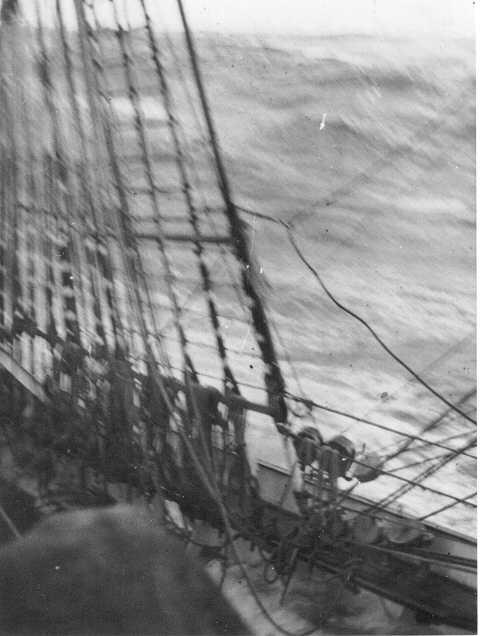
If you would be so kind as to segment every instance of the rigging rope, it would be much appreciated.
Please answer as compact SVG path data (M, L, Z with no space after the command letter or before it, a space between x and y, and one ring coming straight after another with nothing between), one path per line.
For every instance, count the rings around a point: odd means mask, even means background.
M175 279L169 257L166 252L165 238L162 225L162 214L158 199L158 193L155 180L149 146L147 140L144 118L140 97L136 80L133 58L127 48L126 33L119 20L118 10L114 0L109 0L112 8L114 21L116 26L115 34L118 41L119 49L122 56L124 76L128 89L128 96L133 109L136 134L138 143L140 147L142 160L149 187L149 193L154 215L153 219L155 224L156 234L156 239L165 273L164 278L166 282L168 294L174 311L176 331L178 335L185 368L196 374L194 366L186 347L187 341L181 319L181 314L177 296L174 286ZM152 305L151 312L155 321Z
M318 629L319 626L299 632L292 632L286 629L277 622L266 608L254 586L248 571L240 557L236 547L234 534L230 523L228 511L222 499L221 495L208 467L200 461L190 439L185 432L180 426L179 433L186 447L199 478L201 482L215 503L221 515L223 523L223 528L235 558L236 563L239 567L253 597L258 607L262 613L273 626L280 632L286 636L308 636Z
M446 398L432 387L417 373L398 356L394 353L370 325L367 321L338 301L325 284L317 271L306 258L296 243L291 225L287 222L268 215L252 211L242 206L236 206L239 210L256 217L273 222L282 226L286 229L289 240L297 255L314 276L326 294L335 305L343 311L358 321L366 328L385 351L398 363L404 368L421 384L431 393L451 409L475 425L476 421L462 411L453 403Z
M70 209L74 214L79 211L72 195L72 186L68 162L63 150L65 146L61 137L59 113L55 103L54 86L52 79L52 64L47 47L46 38L42 22L42 16L39 2L35 0L35 5L37 20L37 37L40 56L40 77L42 85L43 97L48 114L53 153L46 151L47 159L51 165L50 170L50 201L53 208L56 225L56 256L60 256L58 287L63 304L63 320L66 340L78 345L82 345L81 330L81 322L78 309L86 305L85 294L82 279L82 248L72 230L75 221L71 222ZM77 285L73 284L73 270L77 277Z
M222 495L215 480L215 466L212 460L212 466L203 466L199 453L194 447L184 428L178 409L172 404L156 365L156 361L149 347L149 338L151 334L145 320L143 309L144 300L139 291L141 287L139 283L143 284L152 320L154 320L153 304L150 299L138 247L128 220L129 215L127 189L122 180L121 170L115 162L115 152L109 118L105 117L103 123L104 127L103 134L106 139L108 155L111 162L110 169L114 178L120 205L114 205L118 227L118 240L122 249L122 256L125 260L125 270L129 273L128 282L136 288L134 292L129 289L129 299L137 315L139 328L147 356L147 360L152 366L152 371L160 392L171 415L178 427L178 431L188 451L199 478L217 506L222 517L226 535L236 558L259 607L275 628L289 636L293 634L277 623L269 613L258 596L249 577L249 573L240 559L235 544L235 539L230 522L230 512L222 500ZM257 297L259 307L252 307L252 316L259 344L266 364L273 370L274 378L266 378L267 391L268 395L282 398L287 394L278 361L275 356L274 345L269 332L265 314L259 297L251 294L256 294L255 287L250 278L246 266L242 274L245 291L255 303ZM117 34L122 52L130 97L135 113L137 133L140 137L143 158L152 193L154 208L157 208L156 194L158 190L155 184L145 136L145 130L133 68L129 68L132 61L122 40L123 32L117 18ZM224 178L222 165L213 128L209 119L208 109L197 68L196 73L199 90L210 132L211 140L218 166L220 186L223 185L228 213L235 209L228 190L228 184ZM101 64L92 51L97 42L90 41L89 46L93 48L90 52L94 70L95 89L102 99L107 98L101 85L104 79ZM83 7L79 8L81 0L74 0L80 28L87 32L87 38L95 39L85 17ZM215 306L209 305L210 317L217 334L217 344L222 361L226 360L225 346L218 339L218 317ZM245 237L238 218L230 218L233 235L237 229L236 240L240 242L240 255L245 247L241 242ZM181 0L178 1L187 39L187 43L195 70L195 52L190 38ZM57 187L55 168L60 168L52 161L48 162L51 189L49 203L52 204L53 186ZM188 362L186 350L187 340L180 332L180 344L184 361ZM208 272L200 266L205 292L209 294ZM194 208L191 212L192 227L198 238L198 229ZM180 324L180 308L174 303L176 322ZM188 175L185 175L183 186L187 193L189 187ZM314 403L304 398L296 398L309 406ZM201 262L201 243L197 241L198 256ZM160 222L160 212L156 209L155 223ZM159 244L163 253L163 238L159 232ZM439 492L419 484L415 484L420 488L434 492ZM200 429L201 444L205 445L204 435ZM243 263L248 265L249 257L248 251ZM303 636L319 628L302 632ZM193 203L187 199L187 205L193 208ZM57 210L54 206L55 221L57 222ZM187 378L187 390L192 389ZM288 224L282 223L291 233ZM403 433L383 427L398 434ZM181 160L181 147L178 153ZM112 324L115 317L112 312ZM169 275L167 282L172 282ZM194 409L196 399L193 397ZM350 416L358 421L361 419ZM169 274L167 261L167 276ZM123 203L127 204L123 210ZM186 371L186 364L182 371Z
M389 468L389 473L392 474L415 467L416 466L421 466L431 462L436 461L442 458L444 458L450 453L442 453L432 457L428 457L422 456L420 460L417 460L413 462L401 465L395 468ZM384 463L380 464L384 466Z
M321 404L312 400L305 401L303 398L289 394L287 391L286 395L295 401L301 402L309 406L313 407L350 419L363 423L367 425L405 437L416 441L425 442L425 439L418 435L407 433L391 427L336 409ZM440 448L450 451L454 451L456 450L440 442L433 441L429 441L427 445ZM473 459L477 459L475 455L463 451L462 454Z
M247 244L242 225L231 195L230 186L221 156L215 128L211 116L197 58L197 54L184 9L182 0L176 0L181 19L186 43L203 113L215 159L219 187L225 202L225 212L229 221L237 255L243 265L242 274L242 282L246 295L252 300L251 309L252 319L257 337L257 341L266 365L265 383L276 403L278 414L275 418L277 422L286 423L287 410L283 395L285 388L285 384L277 358L263 305L253 282L250 270L251 266Z
M111 104L108 96L105 91L105 82L104 71L99 54L100 46L95 30L90 24L86 16L83 0L74 0L79 30L79 38L84 70L92 117L101 121L101 129L109 160L109 165L118 200L113 207L119 242L122 247L120 253L128 279L132 284L127 286L127 295L140 329L142 339L148 356L149 344L148 329L143 310L144 304L141 293L141 289L145 293L148 309L153 312L150 292L147 286L137 243L135 239L129 214L130 210L127 194L116 152L111 124ZM97 105L101 112L105 116L97 116Z
M101 196L101 188L92 187L92 176L88 161L89 155L86 134L79 106L72 56L72 51L68 41L61 0L56 0L56 11L58 19L60 40L62 47L68 96L75 122L76 133L79 141L82 155L78 163L78 171L77 180L88 211L90 215L87 222L93 224L94 232L94 242L91 248L87 243L84 236L87 265L90 275L91 294L93 299L93 310L95 318L95 329L97 338L106 348L108 344L106 333L109 327L113 332L117 347L119 331L124 339L124 335L119 315L111 294L113 286L112 275L113 267L110 254L106 246L104 218L100 218L105 205L100 201L100 210L98 210L93 199L95 193ZM108 311L108 320L103 316ZM83 230L85 224L79 224Z
M0 516L11 532L15 538L20 538L21 534L18 530L16 526L1 504L0 505Z
M400 486L398 489L372 505L369 509L383 509L387 506L390 505L416 487L425 488L420 482L426 479L434 474L465 451L473 447L477 444L477 440L473 439L468 442L462 447L454 451L439 459L437 463L424 470L423 472L416 476L414 480L406 480L405 478L401 479L406 482L404 486ZM473 504L461 498L451 496L444 493L438 492L438 493L456 500L456 503L463 503L468 506L476 508L475 504ZM398 478L398 475L391 475Z
M204 255L204 249L200 239L201 234L198 215L192 195L192 191L185 163L185 159L177 128L177 122L172 110L172 100L168 83L160 58L160 52L155 37L150 17L145 4L145 0L140 0L141 7L145 18L145 27L147 31L151 54L159 82L165 110L168 118L168 125L175 151L177 168L190 220L196 239L194 243L204 290L207 298L210 319L214 332L218 351L222 364L224 375L224 383L231 382L238 393L238 386L227 359L227 351L221 330L217 309L213 293L210 273Z
M318 272L304 256L297 244L290 228L287 230L289 239L295 251L300 259L311 272L314 276L326 294L337 307L352 317L363 325L386 352L399 364L404 368L423 386L433 395L461 416L474 424L477 422L461 410L453 403L436 390L420 376L407 364L398 356L394 353L370 325L369 323L355 312L348 308L335 298L323 281Z
M398 457L401 454L409 450L410 447L414 440L407 440L397 449L393 452L387 455L383 460L382 465L394 458ZM443 419L449 415L451 409L449 409L441 414L431 422L424 427L418 434L423 435L427 432L435 428ZM476 394L476 386L474 389L466 393L456 404L457 407L459 407L465 403L469 399Z
M469 434L471 432L469 431L461 431L463 432L453 434L446 437L444 437L439 441L443 444L450 441ZM426 442L415 447L415 451L421 450L430 446L431 445L427 442Z
M19 202L18 211L20 217L24 213L23 219L29 215L31 223L23 223L26 234L27 269L25 286L28 291L29 299L28 318L31 322L30 327L38 323L39 314L38 307L41 301L41 287L38 283L43 269L41 254L42 247L39 220L37 214L25 214L26 210ZM27 139L32 140L28 145L27 155L25 159L26 171L24 186L26 199L29 203L38 201L38 194L35 156L33 145L31 121L25 106L27 102L25 82L19 81L19 95L22 105L19 116L22 128ZM33 376L37 372L42 375L41 363L37 354L39 348L33 330L29 332L30 338L31 372ZM23 43L23 50L20 38L14 38L15 46L20 48L14 50L18 56L20 64L24 63L28 47Z
M183 89L186 102L190 107L195 124L196 131L202 131L200 137L205 143L200 147L206 151L210 147L207 136L204 130L204 123L201 119L191 93L180 61L178 57L178 46L173 43L167 30L164 35L169 52L176 67L176 74L180 81L180 85ZM204 190L204 184L198 173L196 161L191 161L190 155L185 155L185 160L191 170L197 193L202 197L206 220L214 232L218 229L215 222L216 216L207 202ZM232 271L229 261L230 253L223 244L219 244L220 253L224 258L223 264L228 273L233 290L243 313L248 317L250 311L245 300L241 287L238 283L236 273ZM189 148L192 154L198 150L196 146L192 148L187 136L183 134L181 120L176 118L176 126L183 148ZM209 162L215 173L216 169L215 159L211 152L205 152L206 156L205 160ZM191 291L182 306L183 312L188 301L200 288L202 284L198 283ZM244 322L239 316L221 316L227 319L237 320ZM174 322L173 318L162 327L162 332ZM266 390L269 395L275 396L274 392ZM224 206L217 211L224 213ZM242 386L248 386L245 382L241 382ZM208 376L214 379L219 379L213 376ZM231 346L227 350L232 351ZM263 387L255 387L261 390Z
M377 469L379 474L404 482L405 484L379 502L375 502L371 509L385 508L384 501L388 500L387 504L391 503L411 490L411 489L416 488L449 498L457 503L465 503L470 507L476 508L475 504L464 502L463 498L452 495L432 487L426 486L420 482L435 473L442 467L460 455L465 454L465 450L471 448L476 445L476 440L471 440L466 445L459 449L451 452L447 455L442 455L440 461L434 466L427 469L422 473L413 479L409 479L385 470ZM356 459L352 462L367 468L371 468L370 465Z
M306 404L311 404L309 401L304 398L303 397L303 402ZM287 224L281 222L282 226L283 225L289 229L289 233L291 231ZM257 216L259 216L262 218L267 218L267 215L263 215L257 214ZM408 436L408 435L406 436L411 438L409 439L415 439L415 436ZM273 391L269 391L270 394L274 394L274 392ZM360 419L353 416L351 416L355 419L358 420ZM52 170L53 165L50 165L50 170ZM269 220L274 220L272 216ZM388 430L392 430L392 429L388 429L388 427L384 427ZM347 309L342 306L342 307L345 311ZM472 420L471 418L470 421L474 422L473 418ZM338 302L337 300L337 304L340 306L341 306ZM398 432L394 430L393 428L393 433L394 432ZM149 335L147 330L146 334ZM351 312L353 316L353 314L351 311L350 314ZM363 319L358 318L361 320ZM462 415L464 415L463 412Z
M19 272L18 263L19 223L16 209L19 197L18 192L19 183L18 176L17 154L18 144L17 134L18 127L8 97L9 92L14 91L15 87L12 75L2 68L0 83L1 109L3 114L2 123L6 130L4 135L8 140L8 149L3 143L3 160L5 164L1 169L5 176L3 196L4 212L6 223L4 238L4 256L5 283L8 292L4 297L4 314L6 329L10 332L9 337L12 348L14 348L17 337L16 328L22 317L22 292L18 277ZM12 37L12 33L8 29L0 39L1 53L0 57L2 64L9 60L13 62L14 56L12 48L5 40L5 35Z
M477 490L463 498L461 502L451 502L424 515L418 518L419 521L425 521L433 516L435 516L446 510L458 505L460 503L466 503L470 499L477 495Z
M430 441L426 442L425 439L417 435L411 434L405 432L353 414L326 406L313 400L296 395L286 390L285 395L287 398L304 405L309 409L316 408L370 426L410 439L422 442L426 445L441 448L448 451L455 451L456 449L446 445L442 442ZM239 385L260 391L266 390L262 387L245 381L240 381ZM202 371L199 376L215 380L222 381L218 376ZM464 452L460 454L476 460L476 456L470 453ZM181 371L178 367L172 366L172 370Z

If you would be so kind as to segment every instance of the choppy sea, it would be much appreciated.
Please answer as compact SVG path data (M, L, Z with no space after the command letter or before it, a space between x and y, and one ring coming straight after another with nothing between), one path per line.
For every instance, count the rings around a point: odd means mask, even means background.
M476 362L475 357L475 63L473 40L404 39L357 36L301 37L204 35L198 38L201 66L236 204L293 225L297 244L337 300L368 322L390 349L440 394L475 419ZM297 256L282 225L245 214L262 291L274 331L282 369L292 391L328 407L380 423L383 430L321 409L314 412L315 423L326 438L341 431L357 444L385 454L397 448L403 437L384 428L418 436L435 420L437 423L424 437L441 444L434 449L416 444L388 467L409 479L448 452L442 445L458 450L475 434L475 425L453 412L384 351L361 323L335 305ZM317 633L449 633L447 627L419 625L410 613L364 592L356 595L322 579L313 581L297 577L283 607L279 606L279 589L262 584L262 566L254 554L246 554L252 578L262 589L262 597L279 622L296 631L308 621L315 623L330 604L334 609L330 620ZM432 513L431 521L475 537L475 512L468 504L445 508L449 500L430 491L412 490L395 504L413 515ZM476 461L460 454L422 482L426 486L476 503ZM259 457L280 465L285 464L282 445L271 424L251 422L249 440L253 463ZM226 591L258 627L258 634L276 633L260 616L235 568L229 568ZM392 477L383 477L358 487L358 494L379 499L399 486ZM156 118L159 99L146 96L142 105L148 117ZM188 332L201 341L205 328L198 318L188 325ZM120 119L127 97L112 100ZM160 177L167 174L171 156L157 166ZM244 348L247 336L236 332L237 347ZM133 180L139 167L133 160L127 166ZM246 375L257 362L245 363ZM158 258L152 261L158 279ZM235 332L234 322L222 325Z
M474 42L469 40L390 39L351 35L330 37L248 37L207 35L200 40L203 71L237 204L288 222L294 218L297 243L337 299L368 322L395 353L443 395L475 417L475 87ZM246 217L266 285L266 300L292 365L283 359L285 374L293 383L292 366L300 379L300 390L321 403L415 434L441 415L445 416L427 437L459 448L475 431L474 425L453 413L383 351L367 330L331 302L293 251L283 228L268 221ZM448 633L448 628L417 625L412 615L367 594L343 594L333 619L321 633ZM323 432L343 432L357 443L384 452L399 442L398 437L319 411L315 422ZM424 483L463 497L475 491L475 460L460 456ZM289 595L288 608L276 609L292 628L296 616L313 618L321 605L319 587L299 581ZM476 531L473 509L458 506L430 519L474 536ZM251 433L260 456L282 465L282 447L275 445L272 432L263 428ZM411 513L440 508L446 500L430 495L428 502L413 493L398 504ZM404 463L418 464L399 473L410 478L427 466L433 450L401 457ZM377 496L394 488L388 480L361 486L362 494ZM242 585L233 573L228 582L233 595L247 603Z

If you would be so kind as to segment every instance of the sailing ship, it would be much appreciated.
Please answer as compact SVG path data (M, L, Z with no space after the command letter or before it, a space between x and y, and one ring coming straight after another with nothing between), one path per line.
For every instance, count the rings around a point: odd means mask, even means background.
M314 417L324 406L292 390L278 352L283 346L266 302L261 275L249 242L248 213L235 204L207 96L196 47L181 0L177 1L180 35L161 30L161 10L150 1L51 0L22 3L3 0L0 34L0 163L0 403L2 476L32 496L41 515L73 507L142 500L187 541L199 520L222 534L230 546L242 538L258 548L274 578L282 577L286 590L298 567L316 568L338 575L348 586L359 586L411 608L426 619L476 631L476 541L441 524L442 513L456 508L475 513L474 494L463 498L425 483L428 477L447 469L458 456L474 463L476 439L428 441L428 427L418 435L326 407L340 418L352 418L360 430L373 427L389 434L395 443L383 456L359 448L341 432L321 427ZM408 479L391 468L393 458L421 447L435 459ZM267 459L253 448L257 431L270 431L278 443ZM420 514L397 510L396 502L414 492ZM16 511L2 502L0 523L14 524ZM443 417L466 417L461 404L448 403Z

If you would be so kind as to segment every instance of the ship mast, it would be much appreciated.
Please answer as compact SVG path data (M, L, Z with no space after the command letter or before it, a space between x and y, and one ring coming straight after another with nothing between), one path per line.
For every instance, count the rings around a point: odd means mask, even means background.
M205 122L214 159L219 188L225 204L225 210L230 226L236 253L243 267L242 272L242 282L245 293L251 300L251 313L258 344L266 366L265 382L276 422L286 423L287 409L284 398L285 384L281 371L273 340L268 323L266 312L252 278L252 264L249 256L248 243L239 214L233 200L229 181L220 148L216 131L203 82L194 41L185 11L182 0L176 0L182 22L186 44Z

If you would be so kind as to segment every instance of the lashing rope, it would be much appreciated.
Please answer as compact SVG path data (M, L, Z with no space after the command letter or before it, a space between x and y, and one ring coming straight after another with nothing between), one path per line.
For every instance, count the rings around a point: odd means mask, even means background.
M95 329L98 340L107 348L106 329L111 329L117 342L117 331L121 328L119 317L116 313L110 290L112 286L111 271L112 269L108 252L100 238L104 225L99 218L101 211L97 210L93 197L94 188L92 187L91 172L86 162L88 157L88 147L83 123L78 101L77 89L72 57L72 52L67 37L61 0L56 0L56 10L59 27L59 32L62 49L69 102L74 117L76 131L82 155L78 164L79 173L77 177L79 189L86 203L85 207L89 211L90 215L88 222L93 224L95 235L92 248L85 244L86 260L86 266L90 273L90 288L93 301L93 310L96 322ZM84 223L80 223L80 227L84 228ZM108 311L108 317L104 316Z

